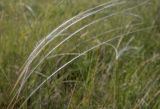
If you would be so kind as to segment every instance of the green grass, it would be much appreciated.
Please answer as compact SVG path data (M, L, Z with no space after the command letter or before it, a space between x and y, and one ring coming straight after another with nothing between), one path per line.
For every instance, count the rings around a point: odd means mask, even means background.
M159 0L113 0L113 3L109 0L26 0L1 0L0 3L0 109L70 109L160 109L160 24L159 20L160 4ZM73 17L78 15L78 18ZM93 10L86 11L86 10L91 9ZM72 17L72 21L69 21Z

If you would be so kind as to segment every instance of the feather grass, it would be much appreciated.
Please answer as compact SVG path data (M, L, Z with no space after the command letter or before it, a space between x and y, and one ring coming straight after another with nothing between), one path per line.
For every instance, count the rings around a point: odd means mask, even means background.
M52 78L50 77L52 77L62 69L68 65L72 62L73 62L80 57L84 55L94 49L99 47L103 45L108 45L114 48L115 51L115 48L113 47L114 46L108 43L118 38L120 38L124 36L125 35L131 34L144 31L145 30L151 29L154 27L149 27L147 28L139 29L139 30L125 34L122 34L114 37L106 41L102 42L101 43L96 45L85 51L81 53L77 56L73 58L69 61L63 65L54 72L49 76L39 85L38 86L38 87L34 89L31 93L24 101L19 108L20 109L22 108L25 103L29 100L29 98L35 94L48 80Z

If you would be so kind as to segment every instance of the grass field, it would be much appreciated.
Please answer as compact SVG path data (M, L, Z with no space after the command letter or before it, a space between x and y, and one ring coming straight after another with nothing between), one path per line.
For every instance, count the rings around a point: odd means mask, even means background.
M160 109L160 26L160 0L0 0L0 109Z

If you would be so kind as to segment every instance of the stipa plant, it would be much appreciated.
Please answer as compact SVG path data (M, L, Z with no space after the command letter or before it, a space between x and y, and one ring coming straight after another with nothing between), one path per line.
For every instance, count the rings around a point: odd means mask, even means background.
M129 45L132 40L133 34L137 35L137 33L152 29L153 27L152 25L148 27L142 28L143 26L143 18L138 15L131 12L132 10L148 4L148 0L141 2L136 3L136 6L131 3L130 2L132 1L120 1L114 0L95 7L81 13L65 22L57 28L55 29L48 35L39 42L30 55L23 66L19 77L14 87L12 92L17 88L19 83L20 85L13 98L8 108L12 107L12 103L13 103L13 107L17 102L18 97L19 98L20 94L27 83L26 83L36 71L41 65L45 64L46 59L50 58L52 54L52 57L57 61L53 61L57 65L58 61L62 61L58 59L55 59L56 56L64 56L60 59L65 59L63 64L54 69L56 70L51 73L52 74L43 74L43 72L39 72L37 73L44 77L44 80L37 85L38 81L37 77L29 82L28 83L29 90L33 83L36 86L25 99L22 103L19 108L23 107L27 101L30 101L30 99L38 90L42 88L43 85L49 81L52 81L52 77L58 75L58 72L62 71L64 68L79 58L86 55L89 52L99 47L104 46L110 46L113 48L116 59L117 61L124 53L124 52L128 51L131 49L137 49L137 47L130 47ZM47 46L59 38L60 40L60 35L63 33L72 26L79 22L83 22L83 18L84 19L93 15L97 14L100 13L99 17L100 16L103 16L84 25L69 35L64 37L59 41L57 43L53 48L51 45L51 49ZM100 29L99 28L101 27L95 27L99 30L94 32L98 33L98 34L92 37L88 37L88 39L83 38L89 34L80 35L80 37L74 37L76 35L86 29L95 25L101 26L102 25L97 25L101 22L107 21L112 24L108 24L105 28L109 29L109 30L99 33ZM72 38L76 38L75 39L75 43L77 39L80 42L74 48L73 45L69 45L70 52L66 49L67 53L63 52L63 49L62 49L62 53L56 54L58 48L63 48L65 49L65 45L69 44L70 40L73 41ZM121 49L119 49L122 42L125 38L127 36L131 37L130 39L125 46ZM118 8L119 10L115 12L110 13L105 16L103 14L104 10L109 10L109 8L115 9ZM116 19L117 21L115 25L118 27L114 27L114 21L112 21L112 19ZM118 83L117 81L115 84L115 90L118 89L116 86ZM34 66L34 60L38 60L38 64L37 62ZM114 99L119 99L117 98L116 97L116 91L114 97ZM116 104L115 102L114 108L118 102L118 101L115 100ZM42 53L42 58L38 57ZM122 17L123 21L122 23L120 19ZM118 21L120 21L120 23L118 26ZM117 78L117 75L115 75L115 78ZM93 33L90 35L93 35L94 31ZM59 83L54 83L57 84ZM70 107L69 105L68 108ZM131 4L131 8L130 5Z

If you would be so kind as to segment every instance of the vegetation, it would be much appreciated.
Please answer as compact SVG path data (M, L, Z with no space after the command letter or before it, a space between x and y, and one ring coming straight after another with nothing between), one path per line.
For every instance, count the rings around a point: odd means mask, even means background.
M1 0L0 3L0 109L160 109L160 26L159 28L160 22L160 0Z

